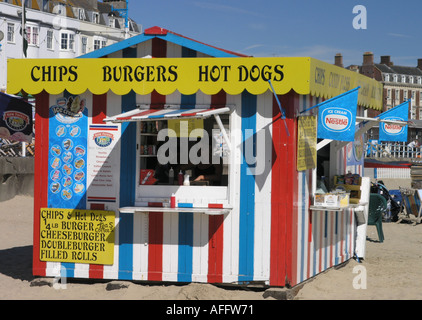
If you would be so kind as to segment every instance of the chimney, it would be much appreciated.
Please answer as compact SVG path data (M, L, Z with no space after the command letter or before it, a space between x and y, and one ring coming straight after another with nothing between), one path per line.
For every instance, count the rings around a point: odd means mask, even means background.
M365 52L363 55L363 65L373 65L374 63L374 56L372 52Z
M365 52L363 55L363 62L360 73L371 78L374 78L374 56L372 52Z
M380 63L383 64L387 65L388 66L392 66L393 64L392 60L391 62L391 57L389 56L381 56L381 58Z
M342 68L344 67L343 62L343 58L341 53L337 53L335 56L335 63L334 63L335 65L340 67Z
M418 69L422 70L422 59L418 59L418 63L417 68L420 68Z

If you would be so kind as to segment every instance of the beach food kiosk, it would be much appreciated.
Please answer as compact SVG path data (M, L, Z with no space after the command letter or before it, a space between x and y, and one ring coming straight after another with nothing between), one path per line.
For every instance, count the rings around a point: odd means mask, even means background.
M143 34L88 54L78 59L33 59L8 61L8 92L13 93L24 91L36 96L35 136L36 140L35 170L33 274L40 276L64 276L77 278L246 284L255 282L273 286L293 286L352 257L355 249L355 215L352 207L312 209L316 187L317 162L308 159L316 154L297 147L303 144L305 135L313 135L315 110L299 114L311 106L360 85L358 113L363 114L366 108L381 109L381 87L377 82L358 74L311 58L251 58L211 46L158 27L152 27ZM360 140L318 155L318 164L329 168L329 177L363 173Z

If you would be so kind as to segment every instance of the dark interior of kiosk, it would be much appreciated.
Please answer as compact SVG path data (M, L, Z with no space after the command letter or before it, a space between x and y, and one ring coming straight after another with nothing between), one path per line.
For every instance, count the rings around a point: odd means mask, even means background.
M182 136L172 136L166 135L165 140L159 140L158 132L169 127L167 120L145 121L140 122L138 127L140 138L138 147L140 166L140 170L139 185L173 185L228 186L228 165L224 155L222 140L215 137L220 131L214 117L203 119L203 129L209 135L203 135L209 138L202 141L202 147L197 146L202 137L195 137L193 134L188 137ZM159 149L164 147L167 144L177 144L177 150L176 155L169 154L172 149L166 149L165 157L170 160L165 162L158 157ZM226 113L219 116L227 132L229 127L229 117ZM186 150L181 148L182 145L188 147L189 154L194 153L200 159L192 162L191 157L186 155ZM202 156L203 149L208 147L208 158L206 153Z

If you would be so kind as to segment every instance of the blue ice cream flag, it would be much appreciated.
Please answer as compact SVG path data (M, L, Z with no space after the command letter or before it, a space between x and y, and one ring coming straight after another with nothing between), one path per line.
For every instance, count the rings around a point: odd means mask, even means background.
M408 133L408 125L403 126L394 123L390 123L380 122L379 127L379 141L389 141L406 142ZM405 102L379 115L379 119L386 120L400 121L407 122L408 120L408 113L410 109L410 100Z
M318 107L318 120L317 137L321 139L327 139L343 141L355 141L355 132L356 116L358 97L358 91L359 87L332 98L301 112L302 113L311 109Z

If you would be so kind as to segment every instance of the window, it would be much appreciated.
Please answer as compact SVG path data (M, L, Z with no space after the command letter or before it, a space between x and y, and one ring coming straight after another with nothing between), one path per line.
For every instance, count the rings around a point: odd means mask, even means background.
M49 4L49 0L43 0L42 3L42 10L46 12L48 12Z
M396 102L399 102L400 100L400 90L396 89L395 92L395 98Z
M87 41L88 41L87 37L84 37L84 35L81 39L81 52L82 54L86 54L87 52Z
M52 50L53 48L53 30L48 30L47 33L47 40L46 38L47 44L47 49L48 49Z
M94 42L94 50L96 50L100 49L101 43L101 41L97 39L95 39Z
M412 106L411 113L411 119L416 119L416 107Z
M109 20L109 27L114 28L115 28L116 22L115 24L115 19L110 17Z
M60 3L58 4L57 5L57 14L64 15L62 16L66 15L66 9L65 4Z
M28 45L38 46L39 44L39 30L38 26L28 26L27 24L26 28L26 32L27 36Z
M408 91L406 90L404 90L403 94L404 94L403 98L405 102L408 98Z
M419 108L419 120L422 120L422 108Z
M221 131L214 117L203 119L175 120L142 121L138 123L139 141L139 168L138 185L146 185L150 184L161 185L217 186L228 186L228 181L227 146L224 142ZM229 131L229 114L220 114L219 117L226 131ZM185 183L189 180L189 184Z
M74 51L74 34L69 34L69 50Z
M69 39L68 33L62 33L61 36L61 50L68 50L68 37Z
M15 43L15 25L12 23L7 23L7 42L11 43Z
M66 32L62 32L61 35L61 50L66 51L73 51L75 50L75 46L74 44L75 40L75 35L72 33Z
M98 24L99 24L99 14L95 12L93 13L92 14L92 22Z
M85 20L86 16L85 15L85 10L81 8L79 8L78 11L78 16L79 20Z
M394 74L393 78L394 82L397 82L398 80L398 75L396 74Z
M94 50L97 50L103 48L107 45L107 40L103 38L98 38L94 39Z

